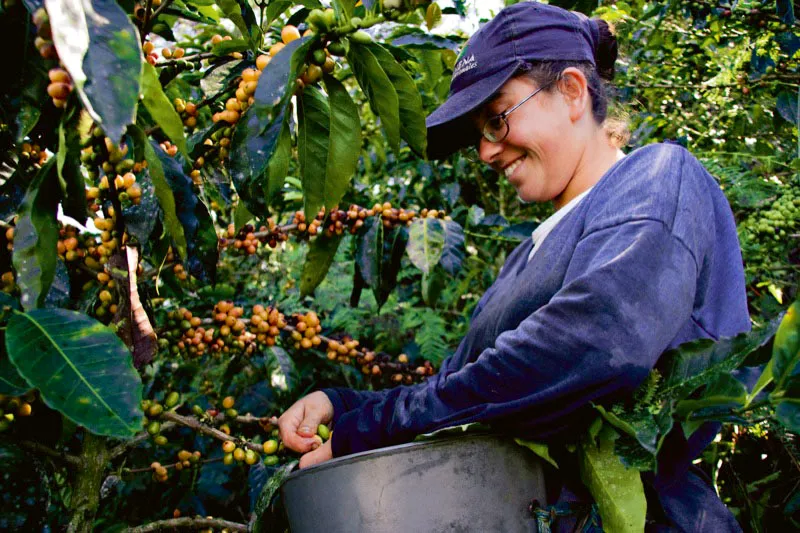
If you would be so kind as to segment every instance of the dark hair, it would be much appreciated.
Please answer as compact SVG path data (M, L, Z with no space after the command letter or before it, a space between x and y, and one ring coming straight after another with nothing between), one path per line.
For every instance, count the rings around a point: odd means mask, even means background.
M593 116L598 124L604 124L609 135L617 146L622 146L626 144L629 138L626 121L615 118L608 119L608 96L605 82L613 81L615 73L615 63L618 53L618 44L612 28L605 20L595 18L591 21L598 28L599 38L594 53L596 66L587 61L539 61L531 63L522 69L520 74L532 79L539 87L550 85L545 91L552 91L555 84L561 74L566 68L573 67L578 69L583 73L587 80L588 89L591 96Z

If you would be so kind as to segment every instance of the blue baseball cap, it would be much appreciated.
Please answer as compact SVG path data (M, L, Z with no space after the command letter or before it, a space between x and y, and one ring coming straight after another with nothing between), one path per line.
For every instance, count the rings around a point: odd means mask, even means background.
M428 134L428 156L435 159L444 157L465 146L477 141L479 134L471 124L467 123L468 115L485 103L516 73L535 61L587 61L595 65L594 51L600 38L598 26L583 14L532 1L518 3L503 9L490 21L483 26L469 39L456 60L448 99L426 119Z

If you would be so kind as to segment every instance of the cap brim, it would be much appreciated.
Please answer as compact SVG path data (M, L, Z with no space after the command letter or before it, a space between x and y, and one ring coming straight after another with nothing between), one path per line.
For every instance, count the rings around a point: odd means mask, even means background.
M513 64L495 74L479 81L451 96L426 119L427 133L427 154L429 159L440 159L448 156L458 150L469 145L477 140L479 135L469 120L469 114L485 103L517 72L519 65Z

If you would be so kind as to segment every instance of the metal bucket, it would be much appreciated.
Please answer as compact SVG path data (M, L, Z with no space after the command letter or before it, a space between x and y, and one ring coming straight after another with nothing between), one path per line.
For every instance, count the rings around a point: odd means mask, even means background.
M343 457L292 473L281 488L291 533L360 533L495 532L511 533L536 531L535 521L527 510L532 499L546 502L543 462L530 451L514 443L512 439L489 435L466 436L400 445Z

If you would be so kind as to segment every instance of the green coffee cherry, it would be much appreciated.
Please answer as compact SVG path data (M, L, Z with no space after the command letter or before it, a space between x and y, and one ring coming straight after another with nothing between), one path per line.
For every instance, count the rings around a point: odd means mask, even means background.
M349 37L353 42L361 44L368 44L372 42L372 37L368 34L362 30L358 30L350 35Z
M277 440L273 439L269 439L262 446L264 453L268 455L274 455L278 450L279 445Z
M263 462L265 466L273 466L279 463L280 460L278 456L274 455L268 455L264 458Z
M320 424L317 429L317 435L323 439L323 441L327 441L330 437L330 431L328 427L324 424Z
M162 435L157 435L154 439L154 443L159 446L163 446L167 444L168 440L166 436Z
M148 433L152 435L155 435L159 433L161 426L160 422L156 421L151 421L147 428Z
M171 391L167 396L165 400L164 404L167 408L171 408L175 406L179 403L180 398L180 394L176 391Z

